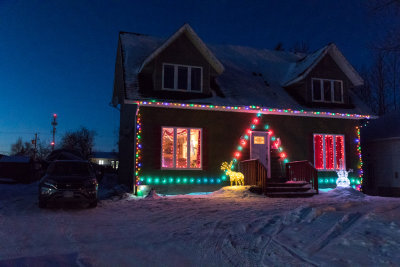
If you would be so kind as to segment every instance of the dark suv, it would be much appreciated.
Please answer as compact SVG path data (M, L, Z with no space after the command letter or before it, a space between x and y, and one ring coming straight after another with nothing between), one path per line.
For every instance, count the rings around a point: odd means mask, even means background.
M94 172L89 162L77 160L58 160L60 161L55 161L50 164L44 177L40 180L39 187L39 207L44 209L49 201L85 201L89 202L90 207L96 207L97 203L98 183Z

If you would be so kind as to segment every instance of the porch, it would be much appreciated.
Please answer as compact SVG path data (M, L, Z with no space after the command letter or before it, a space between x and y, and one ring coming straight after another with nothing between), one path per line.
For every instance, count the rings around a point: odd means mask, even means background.
M271 163L272 175L269 179L268 171L262 163L257 159L250 159L248 160L239 161L239 171L244 174L244 184L252 186L251 191L263 194L269 197L310 197L318 193L318 176L317 171L311 163L307 160L290 162L286 163L283 169L283 164L280 165L281 170L279 172L279 167Z

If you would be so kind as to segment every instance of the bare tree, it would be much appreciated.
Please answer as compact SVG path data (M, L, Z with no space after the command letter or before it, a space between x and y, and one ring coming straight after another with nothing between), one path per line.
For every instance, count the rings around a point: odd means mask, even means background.
M11 145L11 155L28 156L30 156L29 157L33 155L33 151L31 143L27 142L23 142L21 137L19 137L15 143Z
M371 70L368 68L364 66L359 72L362 77L364 81L364 82L363 86L357 87L354 89L356 94L362 99L364 103L371 107L372 111L377 112L377 109L374 97L372 91L373 91L371 83Z
M375 90L377 102L377 111L378 115L382 115L386 113L387 108L385 99L386 95L385 91L387 84L387 78L385 66L385 61L384 54L382 51L378 51L375 56L375 62L372 68L371 79L372 85Z
M393 110L397 110L397 97L400 84L400 53L390 52L392 53L388 53L387 65L388 69L389 86L391 87L393 104Z
M44 160L51 152L51 148L48 142L42 141L37 143L37 151L36 158L40 160Z
M371 11L375 12L379 12L386 11L390 9L391 11L398 12L400 11L400 0L369 0L367 3Z
M96 134L95 131L88 130L87 128L83 127L82 126L79 130L72 132L68 132L62 137L61 144L61 148L79 151L82 155L84 159L88 159L92 153L92 150L94 146L94 138Z

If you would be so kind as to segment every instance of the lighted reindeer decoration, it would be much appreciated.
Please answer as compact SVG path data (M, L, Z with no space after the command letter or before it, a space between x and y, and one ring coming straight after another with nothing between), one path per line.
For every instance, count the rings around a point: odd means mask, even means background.
M236 172L231 170L233 163L233 161L232 161L228 164L227 162L223 162L221 166L221 170L224 170L226 174L226 175L230 177L230 181L231 187L234 181L235 183L235 185L244 185L244 175L240 172Z

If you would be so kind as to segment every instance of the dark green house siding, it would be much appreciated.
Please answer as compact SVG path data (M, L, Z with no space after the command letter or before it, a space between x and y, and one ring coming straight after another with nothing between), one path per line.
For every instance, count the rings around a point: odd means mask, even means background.
M142 126L142 135L141 140L142 148L140 177L145 179L149 177L170 178L182 177L205 178L219 178L223 174L220 168L222 161L231 161L234 152L239 144L239 139L249 127L256 114L252 113L227 112L221 111L187 110L168 108L140 107ZM313 133L338 134L345 134L345 146L346 168L357 170L358 156L356 149L356 132L355 128L358 124L358 120L275 115L263 115L260 122L255 130L263 130L264 125L268 124L276 137L280 137L283 147L290 161L307 160L314 164L313 151ZM202 156L203 166L202 170L161 170L161 126L203 128L203 139ZM195 185L184 189L190 191L213 191L216 186L202 186L201 190ZM337 178L336 172L319 172L319 177ZM242 152L241 160L250 158L248 144ZM165 186L151 185L164 191L168 187L178 187L183 185L173 185ZM228 183L222 182L219 187Z

